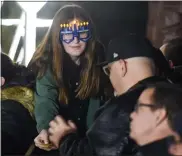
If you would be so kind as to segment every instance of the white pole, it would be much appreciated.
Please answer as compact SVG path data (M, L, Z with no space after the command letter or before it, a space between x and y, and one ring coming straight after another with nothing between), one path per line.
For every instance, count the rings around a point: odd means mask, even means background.
M36 27L35 23L36 19L36 12L32 12L28 11L27 13L26 11L25 26L25 45L24 43L25 47L24 60L23 64L27 66L32 57L34 52L35 52L36 46Z
M16 62L20 64L24 63L23 62L24 56L24 47L22 47L19 54Z
M32 57L34 52L35 52L36 44L36 15L39 10L45 5L46 1L38 2L31 2L27 0L25 1L17 1L17 2L23 9L26 13L25 22L25 31L24 54L24 59L23 63L26 67L27 66Z
M0 9L2 7L3 3L4 0L1 0L1 2L0 6L1 4Z
M1 15L1 8L3 4L3 0L1 0L0 5L1 5L0 8L0 17ZM2 52L1 41L1 37L0 40L0 52ZM0 37L1 35L1 28L0 30Z
M14 36L13 39L9 52L9 55L12 60L14 60L14 59L16 52L20 39L22 35L22 32L24 28L25 17L25 13L23 12L21 16L19 25L18 25Z

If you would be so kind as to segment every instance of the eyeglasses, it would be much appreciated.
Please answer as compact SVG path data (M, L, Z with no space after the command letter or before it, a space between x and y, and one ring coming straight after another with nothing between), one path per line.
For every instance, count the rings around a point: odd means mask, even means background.
M79 41L87 42L91 37L92 37L91 32L90 26L88 22L82 22L84 23L79 23L71 25L69 24L61 24L60 27L61 25L60 34L59 33L60 37L59 36L61 43L62 41L68 44L72 42L73 41L75 37L77 37ZM74 28L71 27L74 26Z
M104 73L108 76L110 75L110 68L109 63L107 66L106 64L103 68Z
M117 61L121 59L121 58L118 57L115 59L110 63L104 66L103 69L104 73L108 76L110 75L111 65L112 64ZM126 65L127 61L126 60L122 59Z
M108 77L110 75L111 65L112 64L116 61L118 60L114 60L114 61L109 63L103 67L104 74L105 73Z
M148 107L152 109L156 108L157 106L154 104L147 104L141 103L137 103L135 106L134 111L136 111L137 112L140 106L141 107Z

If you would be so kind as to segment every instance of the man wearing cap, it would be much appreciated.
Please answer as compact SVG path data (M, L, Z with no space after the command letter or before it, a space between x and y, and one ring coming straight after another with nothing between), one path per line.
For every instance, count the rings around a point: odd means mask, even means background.
M68 156L74 155L78 156L83 155L111 156L130 155L134 155L138 152L135 145L133 141L129 139L129 132L130 114L133 110L138 98L143 90L147 84L152 84L161 81L167 81L155 76L156 72L156 68L155 63L160 63L160 61L157 61L157 51L150 43L147 39L141 36L133 35L129 35L114 39L109 43L107 54L106 61L101 64L105 72L109 77L115 91L116 96L106 103L103 107L99 109L97 113L97 117L95 121L91 127L87 132L87 137L83 139L79 139L76 134L69 134L65 136L59 134L63 132L65 126L65 132L68 125L59 115L54 121L54 127L50 127L51 131L49 139L60 151L60 155L64 155ZM61 140L67 140L67 144L61 144Z

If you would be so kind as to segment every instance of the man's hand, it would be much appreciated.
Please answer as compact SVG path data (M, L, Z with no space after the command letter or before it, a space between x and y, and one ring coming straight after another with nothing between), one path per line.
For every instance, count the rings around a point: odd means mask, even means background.
M64 136L72 132L75 132L76 131L76 127L74 123L71 121L66 122L61 116L56 116L54 120L50 122L49 127L50 125L49 131L48 129L49 135L49 139L52 144L57 148L58 148L61 140Z

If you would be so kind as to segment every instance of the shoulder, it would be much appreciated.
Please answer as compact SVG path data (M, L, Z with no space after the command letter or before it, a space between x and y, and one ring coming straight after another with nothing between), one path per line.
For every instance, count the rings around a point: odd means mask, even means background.
M141 152L144 156L147 155L163 156L169 156L168 149L168 142L171 137L167 137L167 138L162 139L148 144L143 146L141 146L139 147L139 151L141 151Z
M52 72L51 68L48 68L45 73L42 77L36 79L36 84L48 84L54 86L56 86L56 82L54 78L53 72Z
M8 103L7 106L8 108L8 105L13 106L12 108L14 108L14 104L16 108L16 104L17 105L21 105L28 110L31 116L33 116L34 104L33 100L34 98L33 90L27 87L21 86L13 86L9 87L2 89L1 97L2 103ZM18 106L20 107L22 106Z
M9 99L1 101L1 107L2 115L3 117L3 112L8 112L9 115L13 115L13 114L15 115L19 115L19 116L24 112L26 112L27 116L29 114L28 109L27 111L25 107L23 107L23 105L19 102L14 100ZM9 114L10 112L11 114Z
M136 92L132 91L124 94L118 97L114 97L108 101L98 110L96 114L100 121L101 120L105 120L113 122L125 122L123 119L126 119L126 123L127 122L129 122L129 116L130 114L133 110L137 100L140 93L140 91L136 90Z
M41 78L53 78L53 73L51 68L49 67L48 67L44 74Z

